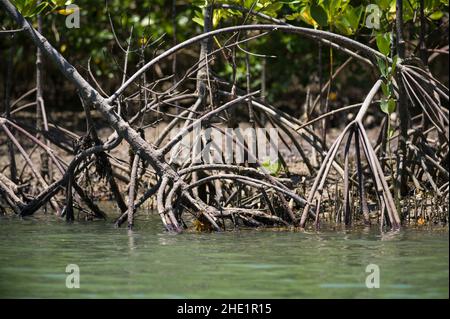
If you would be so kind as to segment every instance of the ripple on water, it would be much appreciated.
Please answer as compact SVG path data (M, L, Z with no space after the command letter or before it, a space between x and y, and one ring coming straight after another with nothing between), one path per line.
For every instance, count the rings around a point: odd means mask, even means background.
M314 298L448 298L449 258L449 242L448 231L435 232L426 230L403 229L399 232L380 234L378 228L312 232L279 232L247 230L205 234L190 233L175 235L164 232L157 216L141 216L139 226L131 232L124 229L114 229L110 222L78 222L67 224L49 215L39 215L24 219L0 217L0 297L41 298L57 297L68 298ZM381 278L379 290L365 288L366 266L373 263L380 267ZM65 284L66 276L65 269L70 262L80 266L80 289L66 289Z

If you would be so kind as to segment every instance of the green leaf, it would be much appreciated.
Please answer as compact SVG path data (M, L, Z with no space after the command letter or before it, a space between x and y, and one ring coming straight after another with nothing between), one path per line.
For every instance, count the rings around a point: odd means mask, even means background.
M204 25L204 20L203 13L199 11L195 11L195 17L191 19L193 20L193 21L203 27Z
M36 6L32 13L32 16L35 16L40 14L48 5L49 4L45 2L41 2L38 6Z
M193 20L193 21L203 27L204 25L204 19L197 17L195 17L191 19Z
M263 9L263 12L268 13L272 13L276 14L283 6L283 2L275 2L270 4Z
M387 85L384 81L381 86L382 88L383 93L385 97L389 97L390 95L389 87L388 84Z
M73 3L73 1L69 0L70 1L62 0L54 0L50 1L54 4L54 7L58 7L67 6Z
M344 12L344 14L341 19L348 27L351 31L351 35L352 34L358 29L363 10L362 6L358 6L357 8L353 8L350 4Z
M388 74L388 70L387 65L385 60L380 58L377 58L378 65L380 72L383 77L387 78Z
M254 0L245 0L244 2L244 6L245 8L250 9L252 6L254 2Z
M443 12L441 11L437 11L429 15L429 18L432 20L438 20L442 18L443 16Z
M207 3L205 0L194 0L190 2L192 3L191 4L197 7L203 8L204 7L208 4Z
M284 17L288 20L295 20L299 18L300 18L301 14L302 13L292 13L294 14L287 15Z
M376 4L380 7L380 9L384 11L390 8L390 5L391 1L389 0L379 0L375 2L377 3Z
M391 97L388 101L388 110L389 114L393 114L391 113L395 112L396 108L396 101L392 98Z
M313 3L310 8L310 13L312 18L322 27L324 27L328 25L328 17L326 12L319 4L315 3Z
M390 34L388 33L378 33L376 36L376 40L377 46L380 52L386 56L388 56L390 52L391 43Z
M396 66L397 68L398 59L398 55L395 55L392 60L393 61L392 64L391 75L394 75L395 74Z
M16 6L16 7L19 12L23 15L23 11L25 4L25 0L17 0L12 3Z
M388 108L388 101L386 99L382 99L384 100L381 100L380 104L380 108L382 112L389 115Z
M381 101L380 106L381 109L384 113L389 115L395 112L396 107L396 103L394 99L393 98L387 99L389 100L384 99Z
M324 0L323 5L324 3L325 8L328 12L331 17L333 18L339 14L339 9L340 9L345 12L348 2L341 3L344 1L340 0Z
M334 26L338 29L339 32L345 35L350 35L354 33L354 30L353 30L345 17L342 17L338 20L333 21Z
M277 176L279 173L281 169L281 162L278 160L274 161L273 163L269 160L267 160L261 163L262 168L269 172L272 175Z

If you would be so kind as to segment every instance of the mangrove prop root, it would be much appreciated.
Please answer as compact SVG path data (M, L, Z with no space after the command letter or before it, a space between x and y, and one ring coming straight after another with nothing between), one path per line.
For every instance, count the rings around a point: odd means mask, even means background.
M352 208L351 189L357 189L361 215L366 224L370 224L368 200L370 196L377 198L381 228L386 220L393 228L400 228L400 218L388 183L396 183L385 176L386 161L379 159L386 155L384 143L381 152L375 151L363 125L363 119L381 86L382 80L376 81L363 103L344 107L321 114L305 123L258 98L260 91L252 91L249 52L245 51L246 88L239 88L236 81L236 49L253 38L269 35L273 32L293 33L313 40L349 55L349 59L331 76L331 81L352 59L374 67L378 58L394 62L377 51L352 39L329 32L293 26L282 21L239 6L219 4L205 8L204 32L174 46L146 62L142 55L136 73L127 76L130 45L122 49L125 55L121 85L109 97L100 87L89 67L90 79L94 81L96 89L25 19L8 0L0 0L0 4L38 48L37 70L38 74L37 92L38 138L32 136L10 119L10 102L5 118L0 118L0 127L7 137L9 154L14 155L14 145L27 164L37 191L30 198L16 194L22 182L14 171L16 163L11 163L10 178L0 173L0 193L14 212L23 215L32 214L48 202L70 222L75 219L74 208L84 203L96 218L107 218L80 184L80 176L92 166L97 168L96 174L105 177L121 213L115 224L119 226L126 222L132 229L138 208L152 197L164 227L170 231L181 232L186 225L182 212L189 211L201 229L222 231L230 221L235 227L240 222L251 226L276 225L305 227L309 216L317 228L321 224L322 207L330 198L328 186L332 169L343 179L343 221L350 226L356 213ZM425 70L403 63L403 57L398 65L394 85L402 97L399 108L401 123L399 138L401 150L395 177L401 182L400 197L409 191L407 183L410 175L415 185L425 189L428 185L441 196L448 196L448 148L448 109L441 105L441 100L448 100L448 89ZM264 119L285 134L281 141L286 145L291 141L314 181L306 200L292 186L292 181L267 172L248 144L232 137L232 143L244 149L245 158L253 165L198 163L192 157L181 164L176 162L183 137L192 132L198 124L224 131L217 123L226 124L243 105L252 127L262 126ZM74 151L72 160L65 164L53 148L63 149L63 144L50 137L43 100L41 77L41 54L45 54L66 78L77 88L85 113L88 129L84 139L90 138L92 143ZM146 72L157 67L158 63L195 44L201 44L199 60L182 77L177 74L147 82ZM213 9L230 8L268 20L270 24L242 25L213 30L212 23ZM354 120L349 123L328 149L325 142L326 130L318 136L314 130L314 124L340 112L345 112L360 107ZM404 110L409 104L419 106L423 119L427 119L428 130L437 130L441 143L438 151L426 137L418 139L408 133L412 120ZM122 140L126 140L134 155L125 180L128 184L127 204L123 198L114 169L124 165L107 152L116 149ZM172 117L171 122L150 143L140 132L151 124L142 124L144 115L151 112ZM10 129L18 130L39 147L42 162L40 171ZM220 53L233 65L233 81L229 82L214 75L210 68ZM98 136L90 109L100 113L114 132L104 143ZM323 157L317 171L301 141ZM196 77L195 93L189 90L177 92L192 76ZM220 35L231 35L225 44L214 51L213 40ZM138 98L139 109L133 116L126 115L127 105ZM54 197L60 192L65 192L66 204L62 213ZM163 92L156 92L157 84L169 80L173 86ZM337 201L339 190L336 182L335 220L341 219ZM398 50L403 55L402 29L398 29ZM198 138L200 148L211 143L211 139ZM321 90L313 107L330 86L328 82ZM280 161L287 171L290 165L279 152ZM164 106L175 106L177 114L162 110ZM147 189L142 190L143 180L150 177ZM344 143L343 162L339 157L340 146ZM259 35L247 37L249 31L260 31ZM352 176L352 157L355 164L355 180ZM78 138L74 133L64 131L72 139ZM421 143L409 144L411 136ZM54 165L59 175L49 172ZM19 106L13 112L20 112L26 106ZM351 145L355 148L355 157L351 156ZM195 146L188 150L194 154Z

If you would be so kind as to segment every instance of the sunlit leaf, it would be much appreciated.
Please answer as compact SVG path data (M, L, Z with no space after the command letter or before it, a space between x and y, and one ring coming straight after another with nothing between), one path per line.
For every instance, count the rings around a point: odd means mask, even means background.
M64 8L66 9L61 9L56 11L59 13L59 14L67 16L74 13L75 11L75 9L74 8L68 9Z
M443 16L443 12L441 11L437 11L433 13L428 16L430 19L434 20L438 20L442 18Z
M281 163L278 159L273 162L269 160L266 160L261 164L262 168L269 172L270 174L275 176L278 175L281 170Z
M391 98L387 100L385 99L383 99L380 104L380 108L384 113L389 115L395 112L396 107L396 103L394 99Z
M391 41L390 34L386 32L387 33L378 33L376 36L376 40L377 46L380 52L386 56L388 56L390 52L391 45Z

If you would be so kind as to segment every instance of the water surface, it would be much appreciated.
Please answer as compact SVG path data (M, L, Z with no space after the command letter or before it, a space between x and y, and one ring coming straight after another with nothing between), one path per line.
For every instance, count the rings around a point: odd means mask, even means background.
M80 222L69 224L50 215L38 214L32 218L0 217L0 297L6 298L235 298L449 298L449 230L403 229L399 232L380 234L378 228L312 232L279 232L255 230L246 230L207 234L189 233L174 235L164 231L157 216L140 216L133 231L113 228L110 221ZM66 267L70 263L80 267L80 289L66 289ZM368 289L365 284L368 264L377 264L380 270L380 289Z

